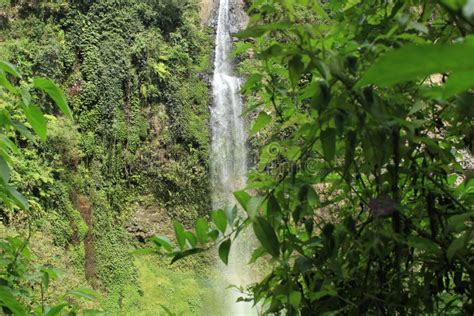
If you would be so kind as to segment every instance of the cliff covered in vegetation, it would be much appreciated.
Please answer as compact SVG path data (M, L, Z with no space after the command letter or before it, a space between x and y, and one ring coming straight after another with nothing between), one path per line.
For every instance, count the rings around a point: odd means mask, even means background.
M208 137L207 127L209 94L204 74L208 70L213 43L211 34L200 22L198 3L191 1L138 1L134 0L80 1L22 1L0 1L0 60L7 60L18 67L26 77L39 76L49 77L61 86L66 93L75 118L74 124L62 118L48 117L48 138L46 146L19 139L24 150L14 163L15 171L12 177L20 192L24 193L33 206L31 217L20 210L1 208L0 213L3 220L2 235L13 235L27 231L29 224L35 227L33 250L44 264L54 264L70 272L63 286L90 285L106 295L104 306L112 313L137 300L142 291L137 284L137 271L130 253L132 243L144 240L153 233L169 233L173 218L189 223L209 209L208 177L207 173Z

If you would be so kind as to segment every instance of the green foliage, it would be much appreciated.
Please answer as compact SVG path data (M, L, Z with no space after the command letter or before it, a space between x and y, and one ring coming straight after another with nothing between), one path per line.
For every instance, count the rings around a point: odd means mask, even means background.
M353 315L382 314L418 315L423 314L473 314L474 277L472 209L474 194L470 170L463 169L460 162L466 158L459 151L465 148L473 153L473 126L471 81L467 72L472 78L472 34L474 30L470 2L464 1L309 1L268 1L254 0L249 7L251 21L248 28L237 35L252 44L240 44L240 54L251 48L252 67L246 67L248 80L242 89L249 99L247 112L258 112L252 132L260 153L258 163L250 173L248 190L253 196L243 191L234 194L248 217L234 222L229 233L208 241L206 247L213 247L234 237L246 226L251 225L261 246L252 254L252 263L263 257L270 258L271 271L251 287L254 302L264 305L267 314L310 315L349 314ZM221 257L226 262L225 251L220 251ZM180 251L169 256L181 257ZM195 249L188 244L187 253Z
M163 217L173 217L191 223L209 208L207 164L208 131L202 124L207 120L208 86L197 77L209 59L212 40L200 25L195 1L139 1L135 0L105 1L22 1L0 3L0 58L9 60L20 68L24 77L34 77L31 83L13 79L17 87L0 78L12 93L19 92L14 102L6 101L9 106L22 101L26 104L14 112L13 127L10 132L24 150L14 159L15 169L12 173L6 168L12 162L0 160L0 177L18 185L18 191L24 193L30 203L38 229L51 234L55 245L61 247L73 258L75 267L84 272L93 286L109 295L102 303L110 313L119 313L139 301L137 273L129 253L133 240L124 228L142 195L153 196L152 204L159 206ZM55 109L48 105L51 98L67 118L72 114L64 101L66 96L77 120L77 126L62 118L57 119L39 113L37 105L55 114ZM2 209L2 219L11 226L24 213ZM0 68L7 78L14 77L15 68L6 63ZM46 76L61 84L63 89L54 88L49 80L34 76ZM29 126L45 143L37 144L29 131ZM129 306L122 304L126 296ZM25 110L26 118L19 115ZM45 130L46 120L50 126Z
M55 315L66 312L75 315L80 311L79 302L73 299L74 297L83 298L90 300L97 300L99 297L97 293L89 289L77 289L69 291L61 296L59 301L50 305L50 288L54 283L62 278L62 272L50 266L39 266L33 263L34 257L31 252L28 245L30 236L25 240L15 237L2 238L0 241L0 279L2 284L0 287L0 305L2 313L17 315ZM97 315L99 311L89 310L93 315ZM39 292L39 296L34 294Z

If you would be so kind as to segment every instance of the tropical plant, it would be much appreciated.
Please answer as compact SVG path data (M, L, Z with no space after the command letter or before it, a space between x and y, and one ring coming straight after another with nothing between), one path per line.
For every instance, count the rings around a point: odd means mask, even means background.
M10 182L10 171L14 156L19 154L21 149L15 144L17 139L24 138L34 143L38 137L44 143L47 133L47 121L41 108L36 104L37 98L32 97L33 89L46 93L54 102L62 113L68 118L72 120L72 113L67 103L65 95L57 85L47 78L37 77L27 82L13 64L0 60L0 186L0 199L3 213L6 209L17 208L28 211L30 207L27 198L17 191ZM41 315L54 316L68 310L70 315L76 315L80 310L79 306L69 297L76 297L90 299L96 299L97 295L94 291L87 289L70 290L59 304L49 305L47 299L50 282L56 280L60 277L60 272L52 266L37 266L32 260L29 248L29 242L31 235L31 223L29 223L28 237L24 238L1 236L0 241L0 310L7 315ZM90 314L96 311L86 311ZM39 297L33 293L39 293Z
M472 1L426 1L422 0L362 1L254 0L249 4L250 22L248 28L236 36L246 40L239 44L236 53L252 56L246 82L242 89L247 96L249 106L246 112L257 114L251 131L260 153L258 162L250 173L246 191L236 192L235 197L246 213L246 217L234 223L235 212L217 211L212 214L213 226L202 219L198 220L195 233L175 224L177 248L163 238L152 238L159 251L173 257L173 261L218 245L220 258L226 263L232 241L245 226L252 226L260 245L253 254L252 262L262 257L269 258L270 272L250 288L254 303L263 303L269 313L292 315L367 315L474 314L474 213L473 209L474 191L473 171L465 166L474 148L473 122L474 52L474 18Z

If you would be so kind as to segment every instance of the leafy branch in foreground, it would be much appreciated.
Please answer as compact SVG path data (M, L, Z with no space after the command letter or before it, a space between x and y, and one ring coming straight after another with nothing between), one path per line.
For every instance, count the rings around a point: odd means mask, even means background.
M235 195L248 217L242 223L252 226L261 247L254 251L253 262L264 256L274 258L266 263L273 269L251 287L254 302L266 307L266 313L284 313L288 315L325 315L337 313L360 315L474 314L474 229L473 222L474 182L468 161L474 152L473 72L473 18L471 1L327 1L254 1L250 4L251 22L246 30L236 35L246 40L237 51L254 57L240 67L248 79L241 89L247 96L247 113L254 113L256 118L251 133L260 153L258 163L249 175L248 191L254 196L240 192ZM187 247L172 254L175 258L195 252L192 238L177 229L181 246ZM211 240L214 245L224 240L222 231L219 238Z

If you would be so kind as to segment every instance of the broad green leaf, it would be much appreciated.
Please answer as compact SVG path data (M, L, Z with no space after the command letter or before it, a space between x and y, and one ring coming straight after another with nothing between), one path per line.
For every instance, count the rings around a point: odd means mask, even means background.
M328 128L323 131L322 131L320 136L324 155L326 160L329 162L333 162L335 156L336 140L336 130L333 128Z
M258 132L263 128L267 126L271 121L271 116L266 113L266 112L263 111L259 113L252 127L250 135L254 135Z
M463 43L457 44L436 44L414 45L406 45L399 49L389 51L371 66L356 85L358 88L371 84L375 84L381 87L388 87L398 83L422 78L435 73L455 72L470 72L474 71L474 46Z
M173 251L173 246L171 245L171 241L165 236L151 236L149 240L159 247L164 247L162 248L166 250L164 251L170 252L172 249Z
M214 230L209 231L207 235L208 235L208 236L211 240L216 241L219 236L219 231L216 229L212 229Z
M293 87L295 87L298 85L300 78L303 73L304 69L304 65L302 61L301 60L301 56L294 56L289 62L289 71L290 81Z
M409 246L410 246L418 250L422 251L436 255L441 255L442 251L438 244L435 243L427 239L421 237L415 236L410 236L410 237L407 242Z
M174 229L177 241L180 249L182 250L185 248L186 244L186 236L185 231L183 227L179 222L175 222L174 225Z
M252 264L256 262L260 257L264 256L267 252L264 247L259 247L253 251L252 255L248 264Z
M260 213L259 210L265 200L265 197L261 196L251 197L247 205L247 213L250 218L253 219Z
M0 61L0 69L18 78L21 78L21 75L17 68L12 64L6 61Z
M328 18L328 16L326 12L319 3L319 1L312 1L313 10L322 17L324 18Z
M278 23L274 23L262 25L259 25L251 26L244 30L238 33L232 35L239 38L258 37L266 33L267 32L277 30L284 30L289 29L293 27L293 24L288 22L282 22Z
M246 192L242 190L243 191L240 191L234 192L234 195L237 200L242 207L247 211L247 205L250 199L250 195Z
M301 300L302 296L300 292L294 291L292 291L289 296L290 304L296 309L298 309L301 302Z
M71 290L67 292L67 294L80 298L84 298L90 300L96 300L99 298L99 294L95 291L91 289L85 288L76 288L78 289Z
M72 119L72 112L69 107L67 101L66 97L62 90L54 83L50 80L45 78L35 77L33 80L33 85L34 87L43 91L47 93L55 102L61 111L67 118Z
M226 206L225 210L224 210L229 224L232 225L235 219L237 218L238 210L237 206L232 206L234 207L228 206Z
M211 213L211 217L213 221L213 222L219 230L224 234L227 227L227 218L224 211L222 210L217 210L212 212Z
M187 243L188 241L192 249L193 248L196 246L197 240L196 236L192 232L188 231L185 232Z
M22 98L23 103L28 106L29 105L31 104L31 95L27 87L25 86L21 86L19 90L20 94Z
M257 238L268 253L274 257L278 257L280 253L279 241L273 228L263 217L256 217L253 223L253 227L255 234Z
M301 154L301 147L299 146L291 146L289 147L288 147L284 154L290 161L296 161L300 158Z
M277 200L273 194L269 197L267 204L267 210L266 214L267 216L272 218L273 217L280 216L281 214L281 209L279 204Z
M18 121L14 120L12 120L12 124L15 129L23 136L27 139L34 143L36 142L34 135L32 134L28 128Z
M15 316L20 316L27 315L27 313L25 309L16 299L13 295L10 288L9 288L5 286L0 286L0 306L4 306L11 310Z
M7 80L6 73L2 70L0 68L0 87L2 86L4 87L9 91L14 94L17 94L18 92L16 88L12 85L8 79Z
M196 222L195 227L196 234L198 239L201 244L205 244L207 240L207 236L209 228L208 222L204 219L202 218L198 218Z
M176 253L174 257L172 259L171 264L172 264L179 260L192 255L200 253L204 251L204 249L200 248L193 248L185 251Z
M32 127L35 132L42 141L46 141L47 125L47 121L39 107L35 105L29 105L24 107L24 112L27 119L29 123Z
M448 229L451 231L456 232L460 232L464 230L468 227L468 225L474 222L474 212L467 212L469 213L465 213L456 215L449 217L448 222Z
M227 265L228 264L228 260L231 244L231 240L229 239L227 239L221 243L218 250L219 256L223 263Z
M29 204L26 198L14 188L10 186L8 186L8 190L16 205L25 210L28 210L29 208Z
M454 239L449 246L447 250L447 257L450 261L456 254L456 253L460 252L465 248L471 237L472 233L472 228L471 231L468 231L463 234L458 238Z
M4 157L0 155L0 176L4 184L8 184L10 177L10 169L7 162Z
M61 305L57 305L51 308L46 312L45 316L53 316L60 315L61 311L68 305L66 304L59 304Z

